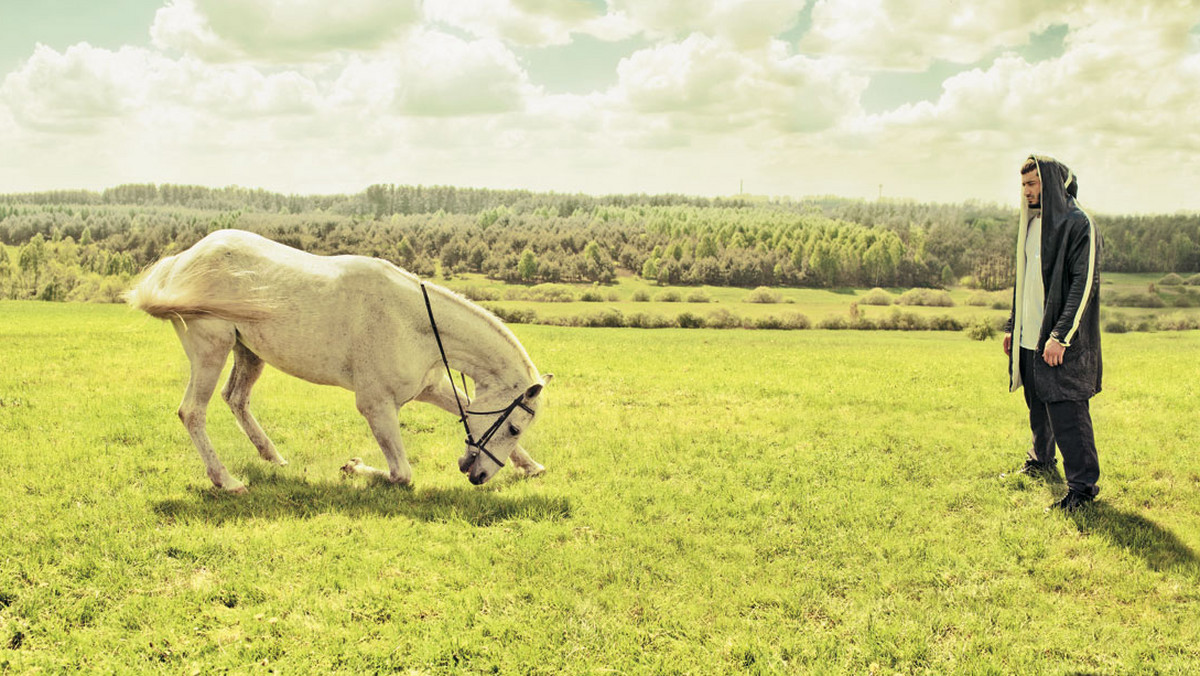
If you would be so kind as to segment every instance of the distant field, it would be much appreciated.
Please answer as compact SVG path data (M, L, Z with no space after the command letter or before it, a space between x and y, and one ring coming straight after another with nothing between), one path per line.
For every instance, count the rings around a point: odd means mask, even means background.
M458 275L451 279L438 281L467 294L483 294L487 305L501 311L528 311L534 313L539 324L615 311L627 318L638 313L673 321L684 312L703 319L721 311L751 322L769 317L780 318L798 314L807 318L814 329L830 318L850 319L853 305L861 317L879 320L901 311L923 318L949 317L965 327L983 320L998 328L1007 320L1012 288L991 292L959 287L949 288L950 307L905 305L898 302L908 288L884 288L893 304L885 306L870 305L865 299L870 289L773 288L777 303L748 302L754 289L723 287L662 287L632 275L622 275L611 285L571 284L550 285L566 289L576 300L565 302L538 302L519 298L538 288L508 284L477 275ZM1164 276L1160 273L1129 274L1107 273L1102 276L1102 321L1119 318L1130 325L1128 330L1156 330L1158 318L1182 319L1170 327L1200 328L1200 289L1194 286L1156 287L1152 295L1148 289ZM1161 307L1123 307L1110 302L1114 298L1151 295L1161 299ZM1189 303L1180 308L1175 301L1183 296ZM578 300L586 293L592 300Z
M513 327L542 371L555 373L543 419L526 446L548 473L530 481L505 473L484 487L471 487L455 467L462 435L452 416L417 404L400 412L416 484L411 490L340 478L338 468L351 454L382 462L349 392L307 384L268 368L252 407L291 465L264 466L219 399L210 409L210 432L225 463L252 491L241 498L214 492L175 413L187 376L186 360L169 326L120 306L0 302L0 645L0 671L374 673L1194 673L1200 664L1200 428L1196 421L1200 331L1105 335L1105 391L1092 402L1103 471L1101 500L1091 511L1070 518L1042 512L1064 487L997 477L1020 463L1028 438L1021 396L1007 393L999 341L976 342L954 332L895 332L579 329L526 325ZM798 308L809 312L838 293L793 291Z

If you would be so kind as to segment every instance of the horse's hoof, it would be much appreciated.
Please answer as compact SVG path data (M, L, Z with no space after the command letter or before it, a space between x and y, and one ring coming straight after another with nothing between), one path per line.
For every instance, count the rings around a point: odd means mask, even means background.
M248 493L248 488L243 484L239 484L239 485L226 489L228 493L236 495L244 495Z
M358 474L363 463L361 458L357 457L354 457L347 463L341 467L341 471L345 474L350 475Z

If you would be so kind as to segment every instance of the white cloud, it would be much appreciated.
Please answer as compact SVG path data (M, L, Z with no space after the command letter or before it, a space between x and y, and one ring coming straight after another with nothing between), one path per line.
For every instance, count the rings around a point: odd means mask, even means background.
M15 120L23 125L48 131L89 132L97 130L105 121L116 118L137 107L143 97L143 83L156 77L154 72L161 63L143 50L124 48L116 52L95 48L81 42L62 53L40 44L19 70L9 73L0 89L0 100L7 104Z
M789 30L799 21L801 12L808 0L609 0L610 13L624 15L650 37L672 40L683 38L693 33L699 33L723 39L738 47L747 49L763 47L774 37Z
M1153 11L1112 0L1075 0L1048 10L1032 0L1005 0L991 5L937 0L815 0L812 32L796 46L778 37L795 25L806 0L609 0L606 10L572 0L404 0L358 0L332 5L314 0L169 0L152 25L153 48L100 49L82 43L61 51L42 46L0 82L0 136L6 143L0 183L19 189L109 185L132 181L246 185L298 192L353 191L379 181L614 192L730 194L742 178L752 192L796 195L827 193L872 198L884 183L884 194L951 202L976 197L1009 201L1015 196L1011 166L1032 150L1059 155L1083 176L1084 199L1100 209L1200 207L1194 186L1200 179L1200 53L1193 28L1200 20L1195 2L1154 6ZM638 35L644 45L615 66L615 85L586 95L551 94L531 80L521 61L542 46L563 45L582 33L612 40ZM980 64L945 80L938 98L868 116L859 103L870 76L881 68L921 69L937 59ZM1013 51L1051 23L1067 25L1063 54L1032 63Z
M525 98L534 91L512 52L499 42L492 40L467 41L441 32L419 31L398 50L351 60L333 87L333 99L343 105L359 102L373 106L388 106L394 114L422 116L452 116L510 112L521 109Z
M618 66L620 93L634 111L644 113L664 113L676 115L679 126L728 131L765 124L780 132L815 132L835 126L844 118L858 111L858 98L866 84L866 79L840 71L833 62L789 54L786 46L777 41L762 49L740 51L728 42L696 33L681 42L666 44L636 52Z
M421 20L419 0L340 0L336 2L321 0L169 0L168 5L158 11L151 32L155 45L161 49L175 49L206 59L220 61L247 58L283 62L302 61L323 56L338 50L369 50L377 48L402 35Z
M574 33L591 35L609 41L622 40L636 33L637 29L623 14L603 12L583 0L428 0L424 6L426 17L431 21L438 22L466 31L475 36L522 46L538 47L569 44Z
M847 58L860 68L869 69L923 71L936 60L973 64L999 49L1019 47L1028 43L1030 36L1066 19L1072 13L1061 3L1046 3L1039 0L998 0L991 2L949 2L942 0L816 0L812 12L813 26L799 44L804 51Z

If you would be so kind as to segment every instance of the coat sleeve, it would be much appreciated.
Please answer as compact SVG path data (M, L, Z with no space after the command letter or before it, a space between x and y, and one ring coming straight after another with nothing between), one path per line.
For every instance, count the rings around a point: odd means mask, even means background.
M1069 286L1063 308L1050 336L1068 348L1078 332L1084 314L1090 303L1097 302L1096 295L1099 260L1099 235L1090 218L1082 212L1078 212L1070 219L1066 244L1065 271Z
M1010 313L1003 329L1004 333L1008 334L1012 333L1015 322L1015 313L1017 305L1015 295L1015 289L1014 287L1013 297L1013 301L1010 308Z

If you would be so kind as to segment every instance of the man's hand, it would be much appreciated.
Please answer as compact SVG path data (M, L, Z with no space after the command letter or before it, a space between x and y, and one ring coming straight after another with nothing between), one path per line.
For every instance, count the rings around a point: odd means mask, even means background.
M1011 357L1012 333L1005 333L1003 340L1003 348L1006 355Z
M1043 351L1043 359L1045 363L1052 367L1061 365L1063 361L1063 357L1066 348L1055 339L1051 338L1046 341Z

